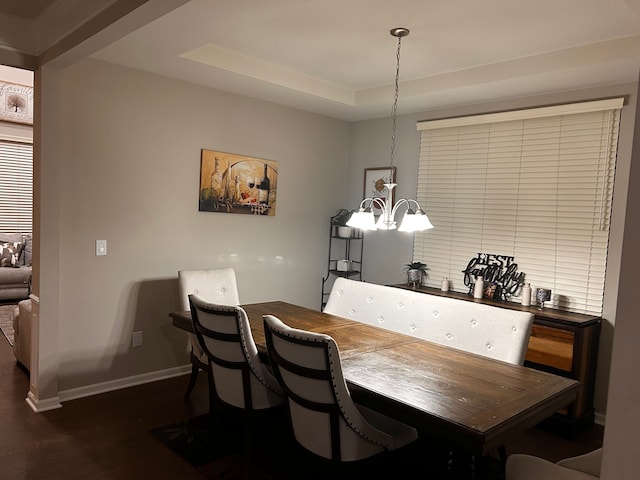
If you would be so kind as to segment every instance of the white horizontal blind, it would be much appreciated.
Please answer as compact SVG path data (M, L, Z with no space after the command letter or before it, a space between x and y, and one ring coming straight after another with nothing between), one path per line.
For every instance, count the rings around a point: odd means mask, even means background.
M506 117L467 118L420 123L421 141L417 199L426 211L435 228L415 235L413 258L429 265L428 286L439 286L442 277L450 277L453 291L467 291L462 273L469 261L480 253L513 256L519 272L526 273L525 281L535 287L552 288L552 306L566 310L601 315L603 297L621 101L617 99L615 106L605 102L605 108L582 108L580 113L559 113L546 109L550 115L541 115L538 109L523 111L519 120L513 111Z
M0 232L11 233L32 233L33 173L32 144L0 140Z

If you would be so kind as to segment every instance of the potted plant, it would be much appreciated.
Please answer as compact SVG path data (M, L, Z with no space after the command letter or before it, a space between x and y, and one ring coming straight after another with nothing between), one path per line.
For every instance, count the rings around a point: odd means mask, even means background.
M427 264L419 261L412 261L412 262L405 264L405 266L407 273L407 279L408 285L415 287L421 285L427 269L428 269Z
M346 225L346 224L351 216L352 212L349 210L342 208L337 211L335 215L331 217L331 221L332 225L336 226L336 232L338 236L343 238L347 238L351 237L352 233L352 228Z

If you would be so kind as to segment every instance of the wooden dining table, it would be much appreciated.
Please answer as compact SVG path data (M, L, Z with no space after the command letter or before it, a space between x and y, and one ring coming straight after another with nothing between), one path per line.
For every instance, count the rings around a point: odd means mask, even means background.
M574 401L581 386L578 381L542 371L495 360L330 314L280 301L241 305L248 314L254 339L259 351L265 355L266 348L262 316L266 314L274 315L293 328L328 334L334 338L340 351L344 375L353 397L357 402L419 428L421 434L476 455L484 455L503 445L512 437L527 430L551 416L559 409ZM170 313L173 325L184 330L193 331L190 311Z

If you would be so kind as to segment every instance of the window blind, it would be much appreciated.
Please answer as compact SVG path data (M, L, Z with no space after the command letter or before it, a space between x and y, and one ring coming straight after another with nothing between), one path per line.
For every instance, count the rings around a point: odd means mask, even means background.
M464 292L463 273L469 261L480 253L513 256L519 272L525 272L525 282L535 287L552 289L552 306L570 311L600 315L602 308L620 114L623 98L602 101L417 123L421 134L417 199L426 211L435 228L415 235L413 258L429 264L428 286L439 286L442 277L450 277L452 290ZM519 301L519 290L511 300Z
M32 144L0 140L0 232L11 233L32 233L33 175L33 151Z

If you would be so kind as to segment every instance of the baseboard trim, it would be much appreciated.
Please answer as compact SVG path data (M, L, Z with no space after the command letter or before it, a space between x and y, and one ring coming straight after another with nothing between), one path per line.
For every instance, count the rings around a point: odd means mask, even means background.
M37 413L41 413L47 411L60 408L62 407L59 397L55 397L39 400L29 391L26 400L25 398L26 403L30 406L33 411Z
M130 387L189 374L191 370L191 364L142 374L99 383L85 386L77 388L59 391L59 398L61 402L77 399Z

